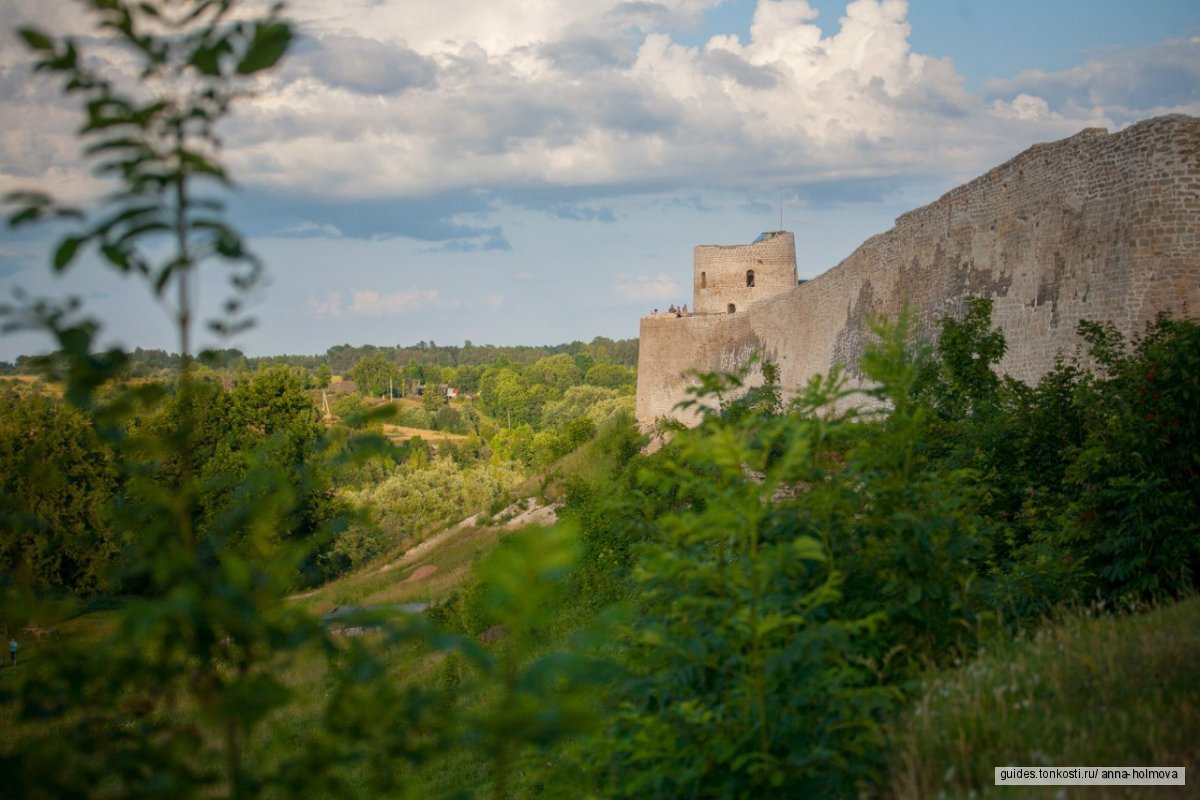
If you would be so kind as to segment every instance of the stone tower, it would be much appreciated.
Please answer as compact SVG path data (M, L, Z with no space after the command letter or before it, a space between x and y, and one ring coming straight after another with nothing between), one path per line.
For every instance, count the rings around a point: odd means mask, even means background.
M1128 339L1140 335L1159 313L1195 318L1200 314L1200 117L1172 115L1142 121L1113 134L1090 128L1064 140L1034 146L927 205L901 215L891 229L870 238L829 271L797 285L793 235L786 233L765 234L748 246L695 248L693 315L649 315L641 318L636 415L645 424L667 415L691 424L699 419L694 409L679 408L699 373L735 372L757 352L779 367L781 386L793 392L837 364L855 381L863 352L872 338L871 319L896 316L907 307L927 340L936 337L940 318L962 316L969 296L993 299L993 323L1004 334L1008 348L996 371L1034 384L1062 358L1071 360L1084 344L1076 332L1081 320L1110 323Z
M792 232L764 232L750 245L721 246L715 245L697 246L694 250L694 272L693 311L698 314L719 314L736 313L758 302L794 289L797 284L795 244Z

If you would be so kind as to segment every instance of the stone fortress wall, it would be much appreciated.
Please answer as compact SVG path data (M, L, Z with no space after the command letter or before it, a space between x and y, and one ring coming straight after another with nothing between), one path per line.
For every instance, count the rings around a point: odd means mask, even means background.
M1159 313L1200 316L1200 119L1173 114L1141 122L1115 134L1092 128L1058 142L1037 145L928 205L900 216L891 230L872 237L834 268L803 284L725 300L746 287L721 284L707 297L699 289L701 256L745 248L697 248L695 308L708 312L685 317L651 316L641 320L636 416L644 423L669 414L690 422L692 417L673 408L686 397L689 371L730 371L743 365L755 350L779 365L783 387L799 387L837 362L853 369L868 339L870 318L896 315L907 301L925 334L933 336L939 317L963 313L967 296L980 295L994 299L994 321L1009 343L999 371L1033 383L1062 355L1071 356L1081 343L1075 332L1079 320L1110 321L1129 338L1138 334ZM727 283L737 277L739 264L717 272ZM728 301L738 303L735 314L721 313Z

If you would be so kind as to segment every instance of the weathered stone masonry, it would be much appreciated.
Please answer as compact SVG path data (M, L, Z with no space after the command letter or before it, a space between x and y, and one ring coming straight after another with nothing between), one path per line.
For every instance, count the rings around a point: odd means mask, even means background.
M1192 316L1200 315L1200 119L1174 114L1141 122L1115 134L1092 128L1059 142L1035 145L1008 162L926 206L900 216L892 229L868 240L837 266L800 286L794 281L794 246L790 234L770 234L764 241L745 247L696 249L693 317L651 316L641 320L637 412L641 422L668 415L685 394L689 371L732 370L757 350L779 365L784 386L797 387L837 363L853 367L864 350L870 317L896 315L907 300L928 335L940 317L962 313L968 295L994 298L994 319L1009 343L1000 371L1032 383L1052 367L1058 354L1072 354L1080 343L1075 332L1079 320L1110 321L1127 336L1137 335L1159 312ZM746 286L746 270L755 269L754 287Z

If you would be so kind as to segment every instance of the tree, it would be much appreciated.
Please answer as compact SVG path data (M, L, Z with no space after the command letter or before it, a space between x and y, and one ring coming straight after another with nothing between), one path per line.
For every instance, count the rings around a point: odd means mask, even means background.
M991 327L992 299L971 296L967 301L967 310L961 321L948 316L942 320L938 346L940 370L934 385L932 402L945 419L955 420L974 413L984 414L993 409L1000 381L993 368L1006 353L1006 344L1003 334Z
M426 383L424 389L421 402L422 408L432 414L437 414L439 410L445 408L448 402L443 389L440 385L433 383Z
M275 64L290 44L291 27L274 13L260 19L242 13L235 0L87 1L98 36L76 41L33 29L20 31L40 70L61 76L66 93L80 96L86 116L80 133L99 172L114 176L120 186L90 218L34 191L16 194L10 224L72 218L77 224L54 248L52 267L62 273L89 247L114 270L141 278L167 307L179 336L179 357L171 394L175 410L160 426L138 424L131 411L153 409L163 399L163 388L146 383L97 392L130 363L123 351L93 352L99 322L79 317L72 302L41 301L9 312L6 327L40 327L55 337L60 348L56 362L69 401L111 448L113 468L126 490L107 505L115 531L134 542L126 567L144 577L156 601L128 603L114 615L110 632L91 642L64 641L45 651L34 672L22 675L19 690L3 694L5 719L22 720L18 737L5 737L0 769L13 796L152 795L166 787L182 796L247 797L269 787L282 794L338 792L341 781L325 760L356 746L348 739L330 749L323 730L310 732L310 743L284 755L272 749L259 731L270 714L293 700L293 691L278 678L282 654L335 652L315 621L280 602L309 548L280 546L278 534L298 510L298 495L274 469L269 452L257 453L243 479L232 488L240 497L205 530L201 501L211 484L198 468L205 437L204 399L220 397L195 380L192 358L195 271L215 261L231 276L231 294L209 326L220 334L243 329L242 303L261 266L222 217L221 193L230 183L218 157L217 123L249 88L252 77ZM15 621L42 600L27 585L0 594L0 616ZM372 718L344 694L349 682L334 673L330 702L354 728ZM106 39L131 63L135 86L102 72L114 62L86 51ZM382 730L372 731L373 747L393 753Z
M382 396L398 388L400 373L394 364L384 358L380 353L362 356L358 362L351 371L351 376L355 383L358 391L365 396Z
M534 446L534 433L532 428L528 423L510 428L504 428L494 435L489 442L492 453L492 461L496 464L500 464L506 461L518 462L527 466L533 465L535 459Z
M526 424L532 424L538 421L542 402L538 394L532 387L528 387L518 372L510 367L490 368L484 372L480 382L480 397L488 412L504 425L510 427Z
M54 398L35 391L23 396L6 390L0 393L0 518L5 534L0 540L0 572L36 591L62 591L85 595L109 589L109 574L121 547L107 504L118 486L111 457L82 414Z
M65 381L65 396L111 451L113 469L125 489L106 504L116 531L131 540L128 569L140 578L150 599L123 603L92 637L66 637L43 650L34 669L17 671L0 692L0 717L20 723L0 740L0 767L7 793L23 797L121 796L250 797L396 796L404 791L403 768L448 745L458 731L438 709L451 707L447 691L398 681L380 647L333 638L306 609L284 601L318 536L293 542L315 469L289 458L291 446L309 439L314 419L297 399L296 375L285 368L250 377L230 398L214 383L198 380L192 354L196 270L217 261L232 275L232 293L211 328L225 334L249 324L238 315L260 266L222 216L221 192L230 183L220 163L216 128L234 102L254 87L246 79L274 65L290 44L292 28L276 13L258 20L230 0L87 0L98 35L79 41L34 30L21 31L40 69L62 75L65 91L82 95L88 155L120 184L92 218L59 240L52 259L56 271L66 270L81 250L93 246L114 269L141 277L168 308L179 337L180 355L170 385L118 383L101 393L130 363L122 350L93 351L100 322L77 317L75 303L35 302L10 313L5 327L40 327L56 337L59 348L51 367ZM514 539L486 576L498 590L485 604L519 644L494 657L471 640L445 634L408 615L378 613L362 620L380 629L379 643L423 646L433 657L455 653L496 688L496 701L468 720L462 741L475 741L492 760L495 795L502 798L519 748L577 730L582 707L557 702L572 670L558 654L524 666L550 595L541 588L561 580L573 557L570 532L558 531L548 543ZM0 618L20 621L46 600L28 582L0 585ZM81 217L40 194L23 193L11 223ZM355 437L346 442L317 441L345 460L386 447L378 437ZM262 443L239 450L218 435L224 419ZM317 696L301 698L292 680L297 663L321 685ZM135 86L100 72L115 63L132 66ZM124 50L114 61L84 50L109 40ZM205 503L225 491L230 500L208 516ZM292 726L284 709L302 714L305 724Z
M314 375L317 388L324 389L330 385L332 378L332 370L327 362L322 362L318 367Z
M536 381L548 387L554 396L559 397L571 387L581 382L583 373L579 370L574 358L564 352L550 357L538 360L530 368L531 375L535 376Z
M619 395L616 390L589 385L582 385L569 388L561 399L546 404L542 412L542 426L552 428L562 428L573 420L585 416L601 402L615 398Z
M626 392L632 392L636 384L636 373L630 369L617 364L607 363L601 363L590 368L586 373L585 382L590 385L615 389Z

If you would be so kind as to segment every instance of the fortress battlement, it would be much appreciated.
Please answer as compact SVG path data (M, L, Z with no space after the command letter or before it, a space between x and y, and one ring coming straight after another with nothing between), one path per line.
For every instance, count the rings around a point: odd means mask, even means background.
M645 316L641 322L636 416L645 423L667 414L692 421L675 409L691 380L689 372L734 371L757 350L779 366L783 387L797 387L840 362L853 373L869 337L870 318L895 315L908 303L925 334L933 336L939 317L962 314L969 295L994 299L994 321L1007 338L1008 350L998 369L1016 378L1033 383L1081 344L1075 332L1080 319L1109 322L1129 338L1137 334L1160 313L1196 316L1200 311L1200 119L1181 114L1150 119L1113 134L1094 127L1057 142L1038 144L927 205L898 216L892 229L868 239L838 265L801 285L795 278L795 244L791 232L770 232L751 245L696 247L693 258L693 316Z

